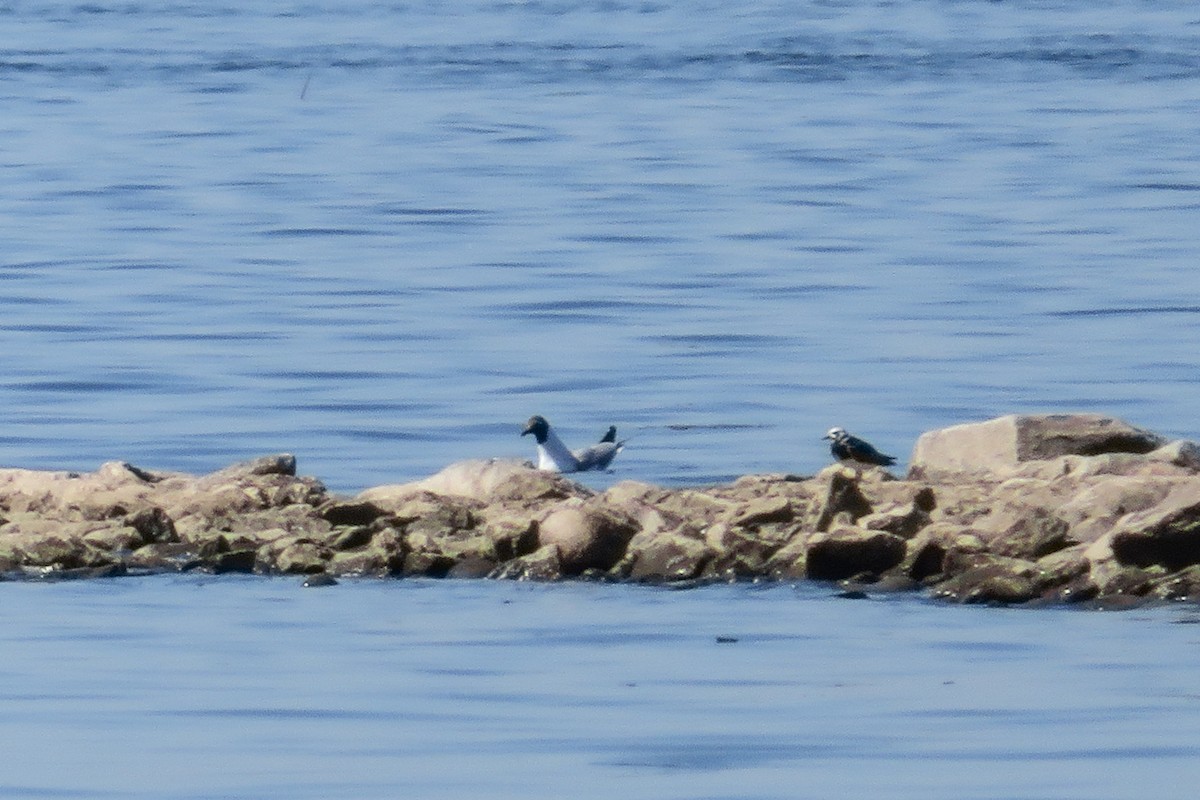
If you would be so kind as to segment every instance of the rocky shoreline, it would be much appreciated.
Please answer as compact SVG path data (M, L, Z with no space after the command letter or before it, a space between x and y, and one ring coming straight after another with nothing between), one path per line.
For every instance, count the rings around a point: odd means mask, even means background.
M340 577L420 576L533 580L598 579L685 585L728 580L837 581L849 594L917 590L954 602L1006 604L1078 603L1108 608L1158 601L1200 601L1200 448L1188 441L1171 442L1112 418L1083 414L1015 416L928 432L917 441L906 477L898 478L878 468L833 465L814 476L752 475L718 486L670 489L627 480L599 493L557 474L536 471L524 462L497 460L461 462L419 482L371 488L354 497L334 496L316 478L297 476L293 456L270 456L203 476L154 472L114 461L89 474L0 469L0 574L12 580L132 575L191 570Z

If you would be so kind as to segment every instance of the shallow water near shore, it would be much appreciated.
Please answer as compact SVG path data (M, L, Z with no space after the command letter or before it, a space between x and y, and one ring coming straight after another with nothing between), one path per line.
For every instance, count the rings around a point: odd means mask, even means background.
M1165 607L1121 613L952 607L911 598L840 599L826 585L721 585L686 591L588 583L543 585L484 581L350 581L322 589L302 589L298 580L183 575L53 584L1 583L0 731L7 748L0 793L7 797L267 798L388 797L774 798L867 796L905 798L1108 798L1189 796L1200 773L1200 702L1194 667L1200 647L1200 615L1194 607Z

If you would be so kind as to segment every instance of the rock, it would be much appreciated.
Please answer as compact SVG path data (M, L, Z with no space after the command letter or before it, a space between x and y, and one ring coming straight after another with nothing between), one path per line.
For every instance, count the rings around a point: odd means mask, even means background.
M688 580L698 577L714 556L714 552L704 541L678 534L666 534L650 538L643 546L636 547L631 541L629 559L631 564L627 572L628 577L641 581L675 581Z
M563 575L578 575L588 569L607 570L614 566L624 555L626 547L637 529L632 521L601 505L579 501L564 501L550 511L538 525L538 540L541 547L552 546L557 549Z
M326 587L338 585L338 581L332 576L325 574L315 574L307 577L302 584L302 588L311 588Z
M104 551L133 550L145 545L141 534L133 528L125 526L114 526L101 528L83 535L82 540L88 545Z
M786 544L773 553L765 566L765 575L776 580L791 580L804 578L808 576L807 565L808 537L802 534L795 536Z
M1200 602L1200 565L1193 565L1152 582L1150 594L1163 600Z
M846 475L845 471L836 466L826 469L817 480L828 480L828 487L825 493L825 500L819 512L815 525L816 531L827 531L839 514L846 514L851 522L872 513L872 506L860 489L858 479Z
M525 462L493 459L458 462L423 480L408 484L373 488L360 493L358 500L376 503L386 508L395 504L398 498L426 491L436 495L468 498L485 503L520 502L531 503L573 497L587 497L594 493L558 474L533 469Z
M294 455L286 453L266 456L232 465L209 475L208 479L215 482L237 480L252 477L274 475L291 477L296 475L297 462Z
M560 580L564 575L557 546L547 545L532 553L512 560L501 565L492 572L489 577L497 579L543 581Z
M286 573L312 574L324 571L333 553L326 547L314 542L301 539L292 541L281 548L269 545L260 550L256 569Z
M400 574L404 571L405 552L400 542L376 535L367 545L359 549L348 551L334 552L326 568L327 572L337 575L349 575L383 577Z
M922 530L908 545L905 558L900 566L903 573L910 579L920 582L950 574L976 565L962 566L971 556L986 552L985 545L973 529L949 522L936 522Z
M807 577L820 580L840 580L863 573L880 574L900 564L904 558L906 549L905 540L899 536L881 531L868 531L856 528L840 528L829 532L816 534L809 538L806 556L806 567Z
M710 527L704 534L705 541L713 553L707 572L713 575L728 578L750 578L766 574L768 562L778 550L788 542L796 532L795 527L787 528L771 525L759 529L731 526L722 522Z
M1200 444L1187 440L1175 440L1149 453L1148 458L1165 461L1176 466L1182 467L1194 472L1200 472Z
M1028 602L1040 596L1044 582L1043 574L1036 564L1019 559L996 559L967 571L934 586L933 596L963 603L981 603L1012 604Z
M918 439L910 459L910 476L932 475L941 472L999 471L1029 460L1045 460L1067 455L1090 456L1107 453L1149 453L1165 444L1162 437L1134 427L1116 418L1095 414L1049 414L1045 415L1009 415L985 422L960 425L924 433Z
M364 525L347 529L335 535L330 542L330 546L337 551L351 550L368 544L375 533L371 527Z
M1069 525L1047 509L1040 506L1024 507L1009 503L997 510L992 515L977 522L978 529L998 531L998 535L990 538L989 551L1009 557L1035 560L1075 544L1068 534Z
M1142 567L1161 565L1170 570L1177 570L1200 562L1200 493L1194 485L1184 485L1171 492L1163 501L1151 509L1126 516L1112 534L1109 543L1115 557L1121 564Z
M142 544L178 542L179 540L173 521L166 511L156 506L146 506L127 516L124 524L138 532Z
M859 525L868 530L882 530L907 539L911 539L921 530L932 522L929 511L914 503L907 508L898 508L866 515L858 520Z
M1118 521L1126 515L1146 510L1163 501L1177 483L1171 480L1137 477L1114 476L1101 478L1085 485L1057 508L1055 515L1067 523L1071 538L1083 542L1092 542L1115 528Z
M153 572L174 572L182 570L184 565L194 560L194 555L186 544L176 542L167 543L152 543L141 547L133 551L125 560L126 565L131 569L138 569Z
M742 527L755 527L766 524L790 522L794 516L790 501L785 497L768 497L754 500L740 511L733 524Z
M318 515L335 527L346 526L369 526L379 518L387 515L386 511L373 503L365 501L350 501L330 500L323 504L317 511Z

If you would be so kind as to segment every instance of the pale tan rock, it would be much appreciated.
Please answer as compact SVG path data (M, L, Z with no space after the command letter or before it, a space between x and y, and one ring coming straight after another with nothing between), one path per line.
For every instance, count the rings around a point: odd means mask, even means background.
M359 494L357 500L374 503L384 508L393 508L404 502L408 496L424 492L436 495L463 497L487 503L542 502L570 497L588 497L594 492L558 474L534 469L526 462L498 459L485 460L471 460L454 463L432 476L412 483L374 487Z
M643 546L639 546L634 542L630 542L629 565L625 573L635 580L664 581L688 580L698 577L716 553L702 540L678 534L670 533L647 538Z
M959 425L924 433L918 438L910 460L910 475L931 475L941 472L994 472L1014 467L1021 462L1052 459L1067 455L1089 456L1107 453L1149 453L1165 443L1161 437L1112 417L1096 414L1045 414L1041 415L1009 415L984 422Z
M574 499L560 502L538 524L538 539L541 547L554 546L558 551L561 568L565 575L576 575L588 569L606 570L614 566L622 557L637 528L632 520L610 508L594 503Z

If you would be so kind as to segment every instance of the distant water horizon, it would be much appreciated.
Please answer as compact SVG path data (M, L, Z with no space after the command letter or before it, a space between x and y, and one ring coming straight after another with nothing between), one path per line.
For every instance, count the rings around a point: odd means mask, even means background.
M816 472L828 459L821 434L839 424L905 460L921 431L1018 412L1103 411L1171 437L1195 437L1198 307L1189 301L1200 244L1194 110L1200 97L1200 13L1179 4L904 3L496 3L479 0L449 10L359 2L301 7L27 3L0 9L10 40L0 51L5 250L0 269L6 415L4 464L85 471L111 459L199 473L270 452L295 452L303 470L342 492L423 477L460 458L532 456L518 428L533 413L545 415L575 447L613 425L632 439L614 474L669 485L709 483L760 471Z

